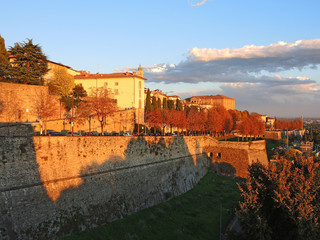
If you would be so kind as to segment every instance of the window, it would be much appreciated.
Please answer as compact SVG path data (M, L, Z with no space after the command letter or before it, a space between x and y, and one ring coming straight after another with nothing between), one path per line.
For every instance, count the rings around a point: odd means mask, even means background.
M120 84L117 82L115 82L115 86L118 86Z
M119 93L118 89L115 89L114 92L115 95L118 95Z
M139 98L141 98L141 88L139 91Z
M104 84L104 87L107 87L108 85L108 83L106 81Z
M142 108L142 103L140 98L139 103L139 108Z
M141 81L139 81L139 89L141 89Z

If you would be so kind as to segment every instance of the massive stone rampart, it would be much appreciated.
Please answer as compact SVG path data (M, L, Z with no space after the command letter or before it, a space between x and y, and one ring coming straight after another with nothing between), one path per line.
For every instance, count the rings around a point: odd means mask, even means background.
M50 239L67 234L73 231L99 225L107 221L112 221L167 200L167 199L181 194L189 190L204 176L211 161L225 162L230 165L234 164L235 175L242 176L246 174L245 170L252 161L267 161L263 142L251 143L242 143L220 142L208 137L103 137L33 137L25 136L0 137L0 239Z

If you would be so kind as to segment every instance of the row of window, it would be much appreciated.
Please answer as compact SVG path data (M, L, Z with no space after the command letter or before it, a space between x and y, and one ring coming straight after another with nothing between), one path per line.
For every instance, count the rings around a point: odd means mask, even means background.
M108 82L104 82L104 87L108 87ZM120 84L117 82L115 82L115 86L118 86Z
M140 80L139 82L139 89L143 88L142 87L142 84ZM104 82L104 86L107 87L108 86L108 82ZM115 82L115 86L118 86L119 84L119 82Z

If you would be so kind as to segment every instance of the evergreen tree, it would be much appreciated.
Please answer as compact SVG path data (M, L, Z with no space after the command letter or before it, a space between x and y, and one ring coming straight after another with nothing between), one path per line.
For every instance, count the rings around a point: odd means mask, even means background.
M162 99L158 98L157 103L157 109L161 109L161 100Z
M15 46L10 48L10 54L13 56L14 60L9 68L7 73L6 80L11 82L22 83L37 85L43 85L44 81L43 77L48 71L47 61L47 57L43 53L39 45L34 45L30 38L27 42L19 43L15 43Z
M167 98L163 98L163 108L164 110L168 109L167 100Z
M3 38L2 38L0 34L0 65L7 65L8 63L8 54L5 47L5 42Z
M174 109L174 101L172 100L168 100L167 103L168 109Z
M151 110L153 110L157 109L158 105L157 102L157 98L154 96L152 97Z
M87 96L87 92L86 91L81 84L76 84L74 88L73 89L73 96L78 99L81 98L83 98Z
M178 98L176 101L176 110L178 111L182 111L183 109L183 107L181 102Z
M5 75L5 70L8 64L8 54L5 47L5 43L4 39L3 39L0 34L0 78Z
M150 112L152 110L151 103L151 95L150 90L148 87L146 99L145 110L146 113Z

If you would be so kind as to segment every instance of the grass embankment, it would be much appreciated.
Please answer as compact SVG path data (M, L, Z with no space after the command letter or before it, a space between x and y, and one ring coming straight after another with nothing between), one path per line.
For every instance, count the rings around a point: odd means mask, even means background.
M274 140L267 140L266 142L266 146L267 156L269 160L270 160L273 154L274 153L272 149L273 149L277 148L280 144L280 141Z
M128 240L145 239L157 239L161 240L166 239L199 239L203 240L208 239L219 239L220 213L220 203L222 207L222 226L226 225L240 197L238 188L234 179L216 175L210 171L193 190L171 200L148 209L143 210L124 219L113 222L82 233L76 233L63 239L69 240L74 239L86 239L124 239Z

